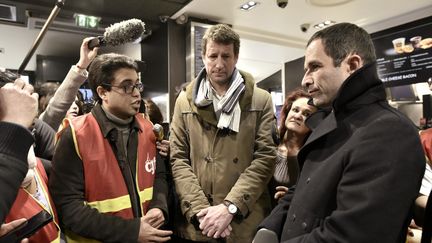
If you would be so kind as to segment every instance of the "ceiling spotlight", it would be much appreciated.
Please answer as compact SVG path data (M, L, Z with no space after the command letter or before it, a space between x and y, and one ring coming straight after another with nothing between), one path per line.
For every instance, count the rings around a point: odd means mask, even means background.
M249 1L245 3L240 6L240 9L246 11L248 11L255 7L260 3L258 2L253 1Z
M327 20L325 21L324 21L315 25L314 24L314 28L318 29L322 29L331 25L335 24L336 22L332 20Z

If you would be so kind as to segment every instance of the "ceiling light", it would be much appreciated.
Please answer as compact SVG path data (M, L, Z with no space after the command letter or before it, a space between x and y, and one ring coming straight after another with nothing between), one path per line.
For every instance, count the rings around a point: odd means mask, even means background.
M253 1L249 1L245 3L240 6L240 9L243 10L248 11L255 7L260 3L258 2Z
M332 20L327 20L325 21L324 21L315 25L314 24L314 28L318 29L322 29L331 25L335 24L336 22Z

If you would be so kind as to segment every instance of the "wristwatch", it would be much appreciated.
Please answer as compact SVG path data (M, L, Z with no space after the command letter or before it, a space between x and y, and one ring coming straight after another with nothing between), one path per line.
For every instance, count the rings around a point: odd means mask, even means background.
M224 205L227 206L228 212L233 215L237 215L238 211L238 207L232 203L228 201L224 201Z

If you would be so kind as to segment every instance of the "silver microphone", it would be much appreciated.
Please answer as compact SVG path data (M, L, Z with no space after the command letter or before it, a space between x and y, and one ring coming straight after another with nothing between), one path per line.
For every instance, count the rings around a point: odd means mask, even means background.
M264 228L261 228L256 234L253 240L253 243L279 243L278 237L275 232Z
M94 38L88 42L89 49L93 49L95 47L104 46L108 45L115 46L135 41L143 35L145 31L145 23L138 19L131 19L123 21L116 23L105 29L104 36L99 36Z
M153 131L156 137L157 142L158 141L162 141L164 138L164 130L162 125L158 124L154 124L153 127Z

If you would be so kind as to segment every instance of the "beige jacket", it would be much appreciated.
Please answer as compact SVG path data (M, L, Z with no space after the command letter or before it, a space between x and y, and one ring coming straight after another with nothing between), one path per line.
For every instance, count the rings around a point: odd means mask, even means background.
M233 202L239 209L244 219L234 219L231 223L233 230L227 242L251 242L256 231L256 227L270 212L270 198L267 188L267 184L273 174L276 148L270 132L276 124L271 97L268 92L256 87L250 74L241 72L245 80L246 90L240 98L241 116L239 133L227 132L217 128L217 119L212 105L202 108L196 107L192 100L192 90L196 80L187 87L186 92L182 92L176 102L171 128L170 142L172 171L180 206L175 223L176 232L180 237L197 241L207 241L211 239L206 237L190 223L193 216L206 207L219 204L226 200Z

